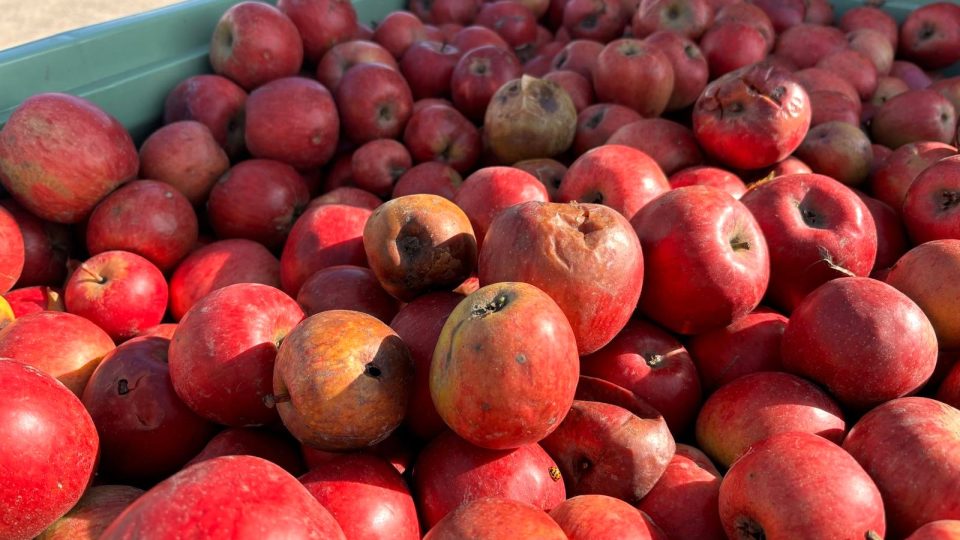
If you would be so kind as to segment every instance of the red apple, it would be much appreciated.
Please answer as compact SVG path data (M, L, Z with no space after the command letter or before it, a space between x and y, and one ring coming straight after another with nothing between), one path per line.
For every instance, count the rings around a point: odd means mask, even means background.
M347 138L358 144L381 138L398 138L403 132L406 124L412 113L413 97L409 86L404 78L398 71L379 64L360 64L346 71L336 91L337 104L343 129Z
M215 182L229 167L229 160L226 153L207 126L198 121L184 120L170 123L152 133L143 143L140 150L140 177L164 182L174 187L195 206L201 205L206 199ZM229 121L242 124L233 129L242 130L243 105L246 99L245 93L236 117ZM229 135L241 138L236 144L243 147L242 133ZM207 107L206 101L198 103L197 107ZM217 99L212 97L204 97L205 101Z
M933 326L920 308L905 295L889 285L869 278L853 277L829 281L808 295L792 314L783 337L782 346L783 365L785 369L824 385L839 402L850 407L863 410L919 389L933 373L937 359L937 341Z
M917 62L922 67L928 69L946 68L960 59L960 7L953 2L941 1L917 7L908 14L900 27L898 51L903 58Z
M708 65L711 78L716 78L736 70L759 62L765 58L770 48L770 44L762 30L755 25L746 22L734 21L726 21L722 22L718 20L705 33L700 41L701 52Z
M814 67L810 67L793 73L793 77L811 96L813 93L826 91L833 92L838 92L855 102L859 102L860 99L859 94L851 82L836 73L822 68Z
M130 505L107 529L101 538L105 540L117 540L141 536L148 530L150 538L171 539L192 535L207 536L224 535L236 538L261 538L272 535L319 540L323 539L342 540L346 538L337 522L295 478L276 465L254 456L223 456L189 467L157 485Z
M352 177L356 186L379 196L387 196L392 192L395 183L412 165L412 159L409 152L403 144L393 139L377 139L364 144L354 151L351 160L353 172Z
M66 277L67 261L73 245L72 231L65 225L42 220L26 210L11 199L2 199L0 203L0 231L1 243L9 247L0 258L5 261L0 266L11 265L9 258L13 261L11 268L16 267L17 255L16 235L6 215L12 217L22 236L23 250L23 266L15 287L20 288L38 285L61 285ZM5 287L0 283L0 291ZM4 281L10 281L8 276Z
M876 261L870 276L877 278L876 273L890 268L909 248L906 231L902 222L897 213L888 205L878 200L858 192L856 192L867 207L873 217L877 232L878 245Z
M691 40L697 40L712 22L713 11L706 0L641 0L632 19L632 32L635 38L644 38L658 31L667 31Z
M787 59L801 70L812 68L823 58L833 53L847 49L848 43L843 31L834 27L805 23L792 26L778 36L774 54Z
M505 50L510 50L510 47L504 39L492 29L483 26L475 25L469 25L458 31L450 43L455 47L463 54L471 50L484 46L491 45L499 47Z
M569 540L562 529L543 511L529 504L507 499L488 497L469 502L449 514L424 536L424 540L441 540L467 538L474 540L495 540L513 538L536 538L540 540Z
M575 39L586 39L604 43L608 42L621 35L628 22L629 17L620 0L567 0L563 10L562 21L563 28Z
M674 82L673 68L669 59L659 48L634 39L621 39L610 42L598 55L592 74L593 85L599 101L617 103L630 107L645 117L654 117L659 115L665 110L673 92Z
M42 219L59 223L76 223L85 219L99 201L120 185L136 176L139 162L131 137L120 122L91 102L81 98L59 93L41 93L24 100L12 113L0 132L0 185L31 213Z
M509 81L519 78L522 74L522 66L513 51L495 46L489 45L468 50L462 55L453 72L450 83L453 102L457 109L470 119L478 122L483 119L489 102L498 89Z
M396 59L400 59L405 51L414 43L426 39L426 26L414 14L407 11L393 11L386 16L374 30L373 39L389 51Z
M142 256L155 265L162 271L169 271L192 250L198 239L198 220L190 201L171 185L163 182L148 180L137 180L123 186L106 197L92 212L86 227L86 242L89 253L93 255L112 250L122 250Z
M214 29L210 44L210 63L215 73L228 77L249 91L275 79L296 75L303 61L304 49L297 27L288 16L273 6L259 2L247 1L230 7L221 17Z
M357 311L376 317L385 323L389 323L399 310L399 303L382 288L374 273L368 268L346 265L326 267L315 273L304 282L297 295L297 301L308 316L324 311L339 309Z
M662 118L647 118L624 126L618 130L607 140L607 144L629 146L642 151L654 160L664 174L668 176L681 169L701 164L703 160L703 155L691 130L684 125Z
M38 536L36 540L97 540L110 523L128 506L143 494L143 490L133 487L121 485L96 485L87 489L74 507L62 517L52 524Z
M960 156L951 156L936 162L918 175L907 191L902 209L903 221L913 242L917 244L939 239L960 239Z
M674 87L665 110L672 111L684 109L694 103L707 84L709 73L707 61L698 45L689 39L670 31L658 31L648 36L643 42L660 50L670 62L674 72Z
M288 434L272 431L267 428L263 429L239 427L225 429L210 439L200 452L195 455L183 468L189 467L195 464L222 456L245 455L255 456L271 462L281 467L291 475L300 475L306 470L304 457L301 452L299 443Z
M886 36L876 30L866 29L861 29L848 33L846 36L847 43L852 50L859 52L870 60L874 64L878 76L886 76L890 71L894 57L894 50Z
M898 24L892 15L880 7L871 5L853 7L845 12L838 23L838 27L845 32L850 32L861 29L870 29L882 33L888 40L893 48L897 50L898 40Z
M921 172L941 159L957 154L957 149L947 144L935 142L918 142L906 144L896 149L873 174L870 179L870 186L872 195L892 208L900 215L904 200L909 187Z
M452 201L467 214L476 237L479 250L494 218L502 211L517 204L530 201L548 202L549 198L546 188L532 175L522 170L511 167L486 167L478 170L466 178Z
M17 318L33 313L45 311L65 311L61 290L55 288L43 286L34 286L11 290L3 296L13 314Z
M286 163L300 169L306 169L323 165L331 159L337 144L341 122L335 103L329 91L318 82L302 77L287 77L267 83L251 93L247 100L244 132L246 145L253 157L272 159ZM387 71L400 75L386 68L381 68Z
M585 108L594 103L595 99L592 82L577 72L565 70L556 70L546 74L542 79L553 82L568 93L578 114Z
M746 185L737 175L724 169L708 166L694 166L674 172L668 179L672 189L694 185L705 185L724 190L738 201L746 191Z
M587 107L578 113L577 128L573 144L573 151L578 156L606 143L609 137L620 128L626 125L642 119L640 114L626 106L609 103L598 103Z
M242 119L247 93L239 86L228 78L213 74L201 74L186 78L170 91L165 100L164 115L164 123L168 124L180 121L196 121L205 125L215 140L226 152L229 156L237 156L242 153L244 145L242 129L243 125ZM198 148L189 147L180 149L185 153L195 152ZM146 178L158 178L147 174Z
M0 455L0 465L4 480L0 486L0 536L13 539L29 539L36 536L73 507L91 482L96 468L99 446L98 435L93 422L81 403L68 389L53 378L30 366L5 358L0 358L0 382L5 390L0 441L4 450Z
M616 540L626 538L642 540L667 539L666 535L642 512L621 500L603 495L581 495L568 500L550 512L550 517L556 521L571 540Z
M950 540L960 534L960 520L939 520L930 522L915 530L906 540Z
M521 3L507 0L498 0L496 1L483 3L475 19L476 24L493 30L502 37L507 44L513 49L521 49L531 47L535 41L537 36L536 16Z
M462 114L451 106L433 105L424 108L411 116L403 135L403 140L415 162L437 161L448 165L462 174L472 170L480 155L482 148L481 137L476 127Z
M692 337L687 344L705 390L709 392L753 372L782 371L781 348L781 341L788 319L780 314L761 307L723 329L718 329L702 333Z
M602 204L614 209L630 221L647 203L670 189L669 183L659 166L652 158L642 151L624 145L605 145L586 152L571 165L563 179L557 192L557 199L562 202L577 201L587 203Z
M455 67L463 52L455 46L445 43L433 41L421 41L410 46L401 58L400 63L400 69L410 86L414 99L421 99L433 97L444 97L450 95L450 81Z
M350 206L371 210L376 208L384 202L378 197L367 191L355 187L347 186L342 186L333 189L311 200L307 209L317 206L328 204L334 204Z
M932 142L953 143L956 134L957 118L952 103L934 90L911 90L890 98L878 109L871 123L871 132L874 142L885 145L895 150L905 144L916 142Z
M367 261L363 245L363 229L371 213L369 209L339 204L323 204L313 206L297 219L289 235L280 258L280 277L283 290L292 295L296 294L308 277L317 271L330 266L345 264L367 266Z
M547 158L541 158L539 159L524 160L514 164L513 167L524 171L532 175L546 187L550 202L556 202L558 190L563 178L566 174L568 170L567 166L553 159Z
M102 252L83 262L67 281L64 290L65 305L68 312L84 317L98 325L117 342L131 338L144 329L157 325L161 322L166 311L168 300L168 287L162 272L148 260L131 252L114 250Z
M18 282L25 263L25 247L24 238L20 226L11 213L4 208L0 206L0 243L5 247L0 257L0 293L6 293Z
M936 332L939 347L946 349L960 348L960 317L955 307L960 295L960 284L950 277L960 270L960 240L947 239L928 242L915 247L902 256L891 269L885 281L902 292L918 305L930 320Z
M149 484L163 479L175 473L203 447L215 431L213 424L197 415L180 400L171 383L167 359L170 340L158 337L138 337L121 345L106 356L92 375L81 397L100 435L101 453L100 475L117 482L136 484Z
M463 181L462 176L455 169L445 164L431 161L422 163L410 168L401 175L393 186L392 198L397 198L402 196L420 194L432 194L453 200Z
M464 299L454 310L444 324L430 367L430 391L438 413L447 425L467 441L485 448L498 449L515 448L541 440L555 430L566 414L572 402L579 373L579 361L574 333L563 312L546 293L527 283L497 283L481 288Z
M853 456L874 480L884 499L891 535L902 536L929 522L944 519L958 519L960 515L960 500L953 495L960 480L960 411L937 401L920 397L909 397L891 401L877 407L862 417L851 429L842 447Z
M565 45L563 49L554 57L553 64L553 69L558 70L570 70L575 71L592 80L593 74L598 57L601 51L605 48L604 44L590 39L574 39Z
M352 3L346 0L278 0L277 6L296 26L302 40L305 59L311 63L318 62L329 49L339 43L347 41L353 38L358 29L357 13Z
M866 180L872 166L873 152L870 139L860 128L845 122L826 122L814 126L809 130L802 143L796 150L794 155L809 165L813 172L827 176L851 186L859 185Z
M476 15L480 2L476 0L412 0L409 4L412 12L425 22L432 24L444 25L453 24L470 24Z
M695 449L677 443L675 454L658 481L647 495L637 504L637 508L645 513L671 538L695 538L705 540L725 540L718 510L718 500L721 481L721 477L707 457ZM695 458L689 454L699 454Z
M170 376L177 393L190 408L203 417L225 425L242 426L272 423L277 419L277 412L264 403L264 397L272 393L272 375L278 344L303 318L303 312L294 300L275 288L259 284L245 283L232 285L213 291L195 304L181 320L172 338L169 353Z
M802 432L789 432L775 435L758 443L730 468L720 487L719 506L721 519L727 538L778 538L801 537L805 538L882 539L885 532L884 503L877 487L861 466L837 445L816 435Z
M376 63L397 70L401 69L392 54L383 47L375 42L363 40L353 40L334 45L325 53L317 66L316 77L330 92L336 92L345 72L356 65L372 63Z

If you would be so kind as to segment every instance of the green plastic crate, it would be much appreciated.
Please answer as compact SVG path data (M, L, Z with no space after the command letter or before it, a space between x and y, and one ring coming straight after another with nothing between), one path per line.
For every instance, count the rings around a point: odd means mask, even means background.
M137 140L141 140L158 125L165 95L179 82L188 76L210 71L207 55L210 36L216 23L224 11L238 0L195 0L129 17L68 32L0 52L0 126L20 103L35 93L56 91L81 96L91 100L119 119ZM354 0L360 21L371 23L404 6L404 0ZM913 8L936 0L894 0L885 3L884 8L901 21ZM851 0L834 0L837 15L864 2ZM960 72L955 65L952 73Z

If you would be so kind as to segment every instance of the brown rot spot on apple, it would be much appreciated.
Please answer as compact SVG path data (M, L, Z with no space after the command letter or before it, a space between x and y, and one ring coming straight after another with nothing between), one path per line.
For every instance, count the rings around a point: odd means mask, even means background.
M960 193L954 191L944 190L939 194L941 212L946 212L951 210L959 205L960 205Z
M593 29L597 26L599 17L597 13L591 13L582 19L579 24L581 28L589 30Z
M735 522L736 540L765 540L766 538L765 533L761 525L753 519L742 516L736 518Z
M918 33L918 37L921 41L928 40L936 34L936 30L934 26L929 23L924 23L921 27Z
M119 379L117 387L117 391L118 395L126 395L130 391L127 379Z
M485 304L477 304L472 307L471 311L470 318L475 319L481 319L489 315L500 311L510 304L513 298L511 293L506 292L500 292L490 301Z
M365 365L363 373L364 375L375 379L381 377L382 373L381 369L376 365L371 362Z
M586 121L584 125L590 129L595 129L601 123L605 116L606 112L606 108L602 108L597 111Z
M540 91L537 96L537 99L541 108L545 111L549 113L555 112L560 108L553 88L549 85L544 85L540 87Z
M527 360L526 356L522 353L518 353L515 357L515 361L519 364L525 364Z

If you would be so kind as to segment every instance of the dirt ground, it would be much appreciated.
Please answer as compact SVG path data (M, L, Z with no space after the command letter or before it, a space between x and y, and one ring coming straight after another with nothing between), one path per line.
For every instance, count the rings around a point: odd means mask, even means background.
M0 0L0 50L4 49L77 28L142 12L177 3L184 0Z

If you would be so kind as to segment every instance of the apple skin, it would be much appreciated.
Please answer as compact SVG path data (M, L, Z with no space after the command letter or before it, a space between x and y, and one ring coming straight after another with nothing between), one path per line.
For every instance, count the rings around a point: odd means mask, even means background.
M533 201L519 204L502 211L492 222L481 250L478 266L478 275L481 286L507 281L522 281L540 288L556 302L568 319L576 337L579 354L589 354L608 344L627 323L636 306L644 279L644 264L640 244L628 221L614 210L603 205L546 203Z
M407 124L403 136L403 140L415 162L437 161L447 164L462 174L472 170L480 156L482 143L478 129L465 116L451 106L433 105L414 113Z
M408 195L423 194L431 194L440 196L452 201L463 182L462 175L447 164L432 161L422 163L410 168L399 177L393 186L392 199Z
M633 35L638 38L645 38L658 31L667 31L691 40L697 40L709 26L713 18L713 10L706 0L683 1L669 0L641 0L632 19L631 26Z
M18 282L25 264L25 241L20 226L12 214L4 208L0 206L0 243L5 247L0 257L0 294L8 292Z
M359 454L338 456L313 468L298 479L304 486L335 518L348 538L420 540L420 527L414 501L404 480L390 464L378 457Z
M177 394L190 408L203 417L228 426L244 426L273 423L277 418L276 410L265 405L263 397L272 393L272 377L278 343L303 319L303 312L293 299L273 287L250 283L233 284L213 291L194 304L181 320L172 338L169 353L170 376Z
M607 346L595 353L584 357L581 368L583 375L604 379L628 389L647 402L663 415L671 431L678 437L685 433L695 417L699 408L701 397L701 387L694 363L686 349L670 334L651 323L634 318Z
M845 49L834 53L823 58L817 63L816 67L830 71L849 80L857 90L861 100L869 100L876 90L878 74L875 66L867 56L854 49Z
M955 359L960 357L960 351L941 351L941 357L946 357L951 354L954 358L954 362L951 367L948 363L948 371L943 378L935 395L936 399L955 408L960 408L960 368L957 364ZM933 377L930 381L933 382Z
M243 152L244 146L242 129L243 125L242 120L247 92L228 78L213 74L193 75L185 79L172 89L165 99L164 114L164 125L180 121L196 121L206 126L216 142L230 157L237 157ZM197 149L189 147L180 149L189 154ZM152 175L140 175L145 178L159 178ZM196 204L200 201L191 201Z
M693 166L674 172L668 179L672 189L694 185L704 185L723 190L736 199L740 199L747 189L745 183L735 174L725 169L709 166Z
M623 408L640 417L650 415L655 409L647 402L632 391L607 380L595 377L580 375L574 400L585 401L592 401L610 404Z
M446 429L446 425L437 412L430 394L430 369L436 347L445 322L449 316L464 297L459 294L448 292L437 292L423 295L404 305L390 322L391 327L408 347L414 363L414 375L407 412L404 418L404 424L411 432L422 440L430 441Z
M131 137L121 123L94 104L82 98L60 93L40 93L27 98L14 110L0 132L0 185L29 212L42 219L59 223L78 223L86 218L98 202L117 187L135 177L139 166L139 159Z
M410 11L395 11L388 14L375 29L372 39L388 50L396 59L400 59L405 51L415 42L427 39L425 24Z
M538 158L540 159L523 160L512 165L512 167L527 172L535 177L546 189L549 202L557 202L557 192L562 181L568 170L567 166L556 160L548 158Z
M200 206L205 202L215 182L230 166L228 155L217 141L207 126L198 121L184 120L167 124L150 134L140 148L140 177L163 182L172 186L185 197L193 206ZM242 129L242 116L246 97L244 92L237 117L229 121L241 125L234 129ZM231 137L242 137L242 133L235 135L231 133ZM242 138L236 144L243 146ZM203 106L207 107L207 102L203 101Z
M828 280L847 275L867 276L873 268L877 249L876 228L868 209L850 188L826 176L814 174L790 174L756 185L740 199L750 209L760 226L768 245L771 265L770 279L766 299L789 314L806 295Z
M532 12L519 2L500 0L491 2L483 2L475 19L475 24L489 28L498 33L512 49L518 50L532 46L537 37L537 29L536 18Z
M472 50L484 46L490 45L499 47L505 50L512 50L503 38L493 30L484 26L474 25L468 25L456 33L450 44L460 50L462 55Z
M435 290L451 290L468 278L477 264L477 243L468 216L450 200L434 195L412 195L388 201L373 211L363 230L363 245L371 269L386 292L406 303L423 293Z
M691 130L684 125L662 118L647 118L624 126L618 130L607 140L607 144L629 146L645 153L657 163L663 173L668 176L681 169L702 164L703 155Z
M579 156L594 148L604 145L612 134L622 127L642 119L640 114L626 106L610 103L597 103L587 107L578 113L577 127L572 148L575 154Z
M950 406L931 399L919 397L908 397L890 401L877 407L862 417L851 429L842 447L853 456L874 480L884 498L891 535L904 536L924 524L940 519L958 519L960 515L960 500L953 496L960 477L960 411Z
M672 64L666 55L658 48L639 40L625 38L613 41L606 45L597 57L592 73L593 86L599 101L617 103L627 106L648 118L658 116L665 110L673 92L674 76Z
M297 74L301 67L304 55L303 46L297 26L283 12L271 5L247 0L228 8L216 24L211 37L209 59L214 72L229 78L248 91L252 90L273 80Z
M0 489L0 536L12 539L31 539L73 508L91 482L95 471L99 448L99 438L93 422L81 403L71 391L53 378L30 366L0 355L0 379L6 394L3 412L0 417L3 451L0 457L0 470L4 471L4 480Z
M199 248L192 252L178 265L169 282L170 313L174 320L180 320L195 303L212 291L237 283L258 283L280 288L280 264L276 257L260 244L246 239L231 239L218 241Z
M286 433L273 432L267 428L263 429L257 428L232 427L224 429L210 439L206 444L183 468L185 469L195 464L222 456L237 455L251 455L267 460L279 466L292 475L296 476L304 473L306 469L304 457L296 440Z
M847 33L861 29L871 29L879 32L887 38L893 49L897 50L899 32L897 21L888 13L878 6L856 6L844 12L837 25L840 29Z
M836 444L842 441L846 428L843 413L833 399L813 383L793 375L777 372L759 372L745 375L717 389L705 402L698 415L696 426L697 444L720 466L728 468L753 445L775 434L791 431L801 431L818 435Z
M960 156L951 156L936 162L918 175L907 191L902 209L903 221L912 240L917 245L934 240L943 239L960 239Z
M960 520L938 520L926 524L915 530L906 540L950 540L960 535Z
M403 133L406 124L412 114L413 96L408 84L399 71L379 64L360 64L346 71L335 94L342 127L347 138L354 143L360 144L382 138L396 138Z
M399 71L399 65L390 52L375 42L363 40L352 40L334 45L325 53L317 66L316 77L330 92L336 92L345 72L356 65L370 63L376 63Z
M119 342L133 337L142 330L156 325L161 322L166 311L169 296L167 283L161 271L147 259L133 253L115 250L102 252L83 262L67 281L64 290L65 305L68 312L84 317L98 325L115 341Z
M918 7L910 12L900 26L898 51L904 59L915 61L920 66L929 70L945 68L960 60L960 7L951 2L941 1Z
M663 474L646 496L635 507L648 515L666 534L668 538L695 538L705 540L725 540L724 534L718 511L718 499L722 477L707 457L697 450L682 444L677 444L675 453Z
M424 540L452 540L456 539L491 540L514 538L536 538L540 540L569 540L562 529L542 510L526 503L500 498L489 497L470 501L452 512L439 522L424 536Z
M808 378L825 386L840 403L854 409L863 410L918 390L932 375L937 361L937 341L933 326L919 307L905 295L888 284L868 278L852 277L831 280L808 295L792 314L782 340L782 357L785 370Z
M410 4L410 8L418 18L429 24L443 25L454 24L463 25L470 24L476 16L480 4L479 0L470 0L466 1L456 0L441 0L437 1L421 0L412 0Z
M859 102L859 94L850 81L831 71L822 68L814 67L811 67L793 72L794 79L811 95L815 92L821 92L825 91L841 93L852 101Z
M215 433L215 425L197 415L182 402L175 392L170 379L167 361L170 340L158 337L138 337L124 343L107 355L92 375L82 395L82 400L96 426L100 436L101 454L100 475L116 482L139 485L151 485L178 471Z
M221 239L244 238L258 242L271 249L275 250L282 247L293 224L309 202L309 194L307 186L295 169L286 163L264 159L249 159L235 165L218 180L211 191L207 203L207 215L217 237Z
M38 536L36 540L97 540L105 529L123 510L145 492L141 489L123 485L96 485L89 488L70 511L47 528Z
M462 300L444 323L430 368L430 393L437 411L446 424L461 437L478 446L493 449L510 449L539 441L555 430L562 421L572 403L580 370L574 333L560 307L544 292L530 284L507 282L482 287Z
M865 182L871 169L873 158L873 152L870 139L860 128L845 122L834 121L821 123L811 127L800 146L796 150L794 155L809 165L813 172L831 177L849 186L856 186Z
M885 532L884 504L877 487L861 466L839 446L816 435L802 432L788 432L775 435L758 443L730 468L720 485L719 508L724 530L729 538L830 538L854 540L882 538Z
M278 351L273 377L273 398L285 426L301 443L322 450L332 451L356 449L372 445L385 439L401 422L407 407L413 375L413 363L408 350L400 339L386 324L371 316L353 311L335 310L322 312L307 318L284 339Z
M295 478L273 463L253 456L223 456L192 466L163 481L138 499L116 518L103 534L102 540L142 538L148 540L171 540L189 535L208 536L226 535L233 538L265 538L273 535L316 540L346 540L342 530L330 513L320 505Z
M368 266L363 244L363 229L371 214L369 209L339 204L323 204L310 207L296 220L284 246L280 259L280 277L283 290L291 295L295 295L309 276L326 267L345 264L360 266Z
M455 509L467 502L484 497L495 497L527 503L548 512L562 503L566 498L564 483L551 477L551 470L556 470L557 465L541 446L535 443L508 450L495 450L478 447L462 439L452 432L446 431L435 438L420 452L413 470L413 485L425 527L429 529Z
M955 307L960 299L960 284L950 277L960 271L960 239L946 239L928 242L915 247L902 256L894 265L886 278L886 282L906 295L921 308L933 325L936 332L939 347L943 349L953 349L960 348L960 318Z
M333 189L311 200L307 209L317 206L327 204L337 204L356 207L366 209L372 211L384 202L378 197L367 191L355 187L347 186L341 186Z
M15 320L5 325L0 331L0 357L9 358L28 364L56 378L79 397L92 373L104 356L116 347L107 333L85 318L61 311L39 311L17 315ZM58 336L55 341L49 336ZM16 306L17 302L11 302L11 306Z
M169 271L192 250L197 241L199 227L196 214L189 200L168 183L150 180L136 180L123 185L100 202L91 214L86 227L86 242L89 253L94 255L113 250L121 250L136 254L147 259L163 272Z
M904 200L911 184L921 172L941 159L957 154L957 148L944 143L934 142L917 142L905 144L896 149L870 177L870 190L872 195L889 206L900 216Z
M709 68L702 51L696 43L673 32L660 30L648 36L643 42L660 50L670 62L674 72L674 87L666 107L666 111L676 111L684 109L694 103L707 84L709 77Z
M531 174L513 167L503 167L499 166L479 169L466 178L452 201L465 212L469 219L477 239L478 249L482 247L482 243L493 220L500 212L514 205L530 201L549 202L549 196L546 187Z
M777 37L776 46L773 53L789 60L800 70L811 68L816 65L819 60L835 52L841 51L847 48L847 43L844 32L834 27L815 24L804 23L790 27Z
M953 142L956 134L957 116L951 102L934 90L909 90L888 100L878 109L871 122L871 132L873 141L895 150L908 143L921 142L932 142L949 143Z
M889 74L894 57L895 52L892 46L888 46L890 41L883 34L878 31L870 29L860 29L847 34L846 39L850 48L859 52L871 60L876 68L878 79Z
M358 187L381 197L390 195L398 178L412 167L412 158L409 152L403 144L393 139L376 139L363 144L353 152L351 162L353 183Z
M666 535L641 512L622 500L603 495L581 495L567 500L550 512L550 517L556 521L571 540L615 540L627 538L639 540L652 540L667 539Z
M563 476L569 496L596 494L612 496L634 505L647 494L663 473L675 452L675 442L662 416L650 407L643 416L638 416L621 407L605 403L575 400L565 419L556 430L541 442L541 446L556 462Z
M701 52L707 63L711 77L715 78L761 61L766 57L770 49L770 44L762 30L755 25L747 22L735 21L717 21L704 34L700 41Z
M247 99L244 133L246 146L254 157L272 159L286 163L298 169L308 169L326 164L332 157L337 145L342 122L330 92L319 82L302 77L286 77L269 82L253 91Z
M578 114L585 108L595 102L595 97L593 89L592 82L577 72L565 70L555 70L544 75L541 79L553 82L565 91L570 97Z
M0 203L0 208L11 216L19 228L23 243L23 267L14 287L19 288L42 285L60 286L66 278L67 262L74 244L72 231L68 226L40 219L23 208L12 199L2 199ZM9 222L4 216L0 215L0 227L4 232L0 233L0 243L8 247L2 257L12 257L15 265L17 253L15 236ZM0 283L0 291L5 286Z
M322 269L311 276L301 288L297 296L297 300L307 316L322 312L336 309L357 311L373 316L385 323L389 323L399 310L399 302L387 293L381 286L375 275L369 268L347 265L339 265Z
M605 47L604 43L602 43L589 39L574 39L566 44L562 50L555 56L552 64L554 70L569 70L577 72L589 79L593 81L593 72L596 66L598 56Z
M295 25L302 40L304 59L312 64L318 62L329 49L337 44L353 39L358 27L357 13L349 0L279 0L277 6Z
M453 71L450 84L453 103L462 114L475 122L482 122L489 102L494 94L506 83L522 76L522 66L514 53L510 50L496 46L489 45L468 50L464 52Z
M695 104L693 114L693 127L696 138L705 151L730 166L745 169L756 169L771 165L787 157L800 145L809 128L811 117L809 97L800 85L781 69L755 65L728 73L710 83Z
M44 311L65 311L62 295L62 290L44 286L34 286L14 289L2 295L10 311L6 313L7 319L5 323L26 315Z
M647 204L631 221L642 246L647 285L640 297L639 308L648 317L676 333L695 334L731 324L756 308L765 294L770 277L770 259L760 226L747 207L725 192L708 186L690 186L671 190ZM689 270L689 274L675 272L678 264Z
M450 81L456 65L462 54L461 50L450 44L432 41L424 41L415 43L408 48L400 60L399 67L410 86L414 99L420 99L434 97L442 98L450 95Z

